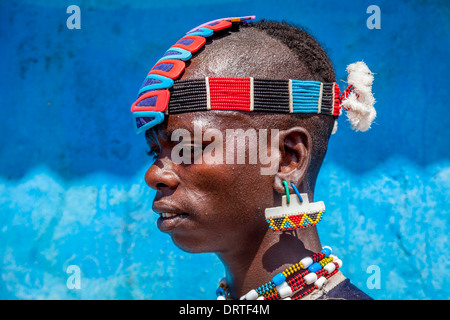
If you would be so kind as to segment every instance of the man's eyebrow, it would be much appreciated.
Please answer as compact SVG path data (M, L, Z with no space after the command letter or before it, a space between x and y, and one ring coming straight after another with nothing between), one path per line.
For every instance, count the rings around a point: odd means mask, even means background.
M192 137L194 136L194 128L186 127L182 127L184 128L166 128L163 130L157 130L154 128L152 128L146 131L145 136L147 144L156 144L160 146L160 143L158 137L163 140L168 142L171 141L172 134L177 130L185 130L189 132ZM202 135L203 137L203 132Z

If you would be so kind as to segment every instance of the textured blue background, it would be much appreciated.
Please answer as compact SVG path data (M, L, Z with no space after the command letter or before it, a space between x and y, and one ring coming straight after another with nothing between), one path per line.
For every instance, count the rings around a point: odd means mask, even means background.
M143 176L149 161L143 137L134 135L129 109L147 72L166 49L192 27L215 18L253 14L259 18L284 20L306 26L325 46L335 66L338 79L345 79L347 64L363 59L376 74L374 87L378 117L371 132L353 133L343 117L338 132L334 135L316 188L316 200L326 201L327 213L319 228L323 243L331 245L344 262L344 273L366 292L378 299L448 299L450 295L448 247L448 211L450 178L448 94L450 10L449 1L243 1L211 0L133 1L131 5L114 1L0 1L0 299L214 299L215 288L225 269L213 254L189 255L176 248L168 237L157 230L151 208L153 193L144 185ZM381 30L370 30L366 27L367 7L376 3L381 9ZM68 30L66 9L71 3L81 7L81 30ZM82 272L80 290L69 290L66 285L68 265L78 265ZM372 265L380 267L381 289L367 289L367 268Z

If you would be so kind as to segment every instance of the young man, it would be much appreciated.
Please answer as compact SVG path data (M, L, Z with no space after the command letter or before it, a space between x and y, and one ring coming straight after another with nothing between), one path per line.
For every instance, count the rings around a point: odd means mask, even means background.
M291 201L303 196L302 203L313 202L315 183L341 106L350 95L361 102L362 91L342 96L329 85L335 83L333 67L326 54L316 40L305 31L284 23L262 21L254 23L243 23L244 17L213 22L195 29L170 49L163 60L152 69L145 81L138 100L132 107L138 130L144 132L154 161L145 176L146 183L157 191L152 209L159 214L158 227L162 232L168 233L179 248L191 253L216 252L227 269L227 275L218 292L225 298L237 299L242 298L371 299L355 287L338 271L341 261L321 246L315 223L288 228L269 227L265 209L284 206L289 192ZM309 110L310 84L320 83L318 109ZM369 117L353 117L352 124L361 130L367 129L374 114L372 109ZM153 94L161 89L170 92L162 108ZM175 81L164 88L165 79L159 76L166 76ZM285 270L285 276L281 281L271 279ZM321 271L311 270L310 264L323 265ZM365 114L369 112L355 106L352 111ZM178 66L177 58L183 62L179 72L172 73ZM308 266L303 258L313 256L313 260ZM207 40L205 45L195 43L203 38ZM304 277L313 272L314 279ZM301 96L295 102L295 91ZM160 116L154 110L165 114Z

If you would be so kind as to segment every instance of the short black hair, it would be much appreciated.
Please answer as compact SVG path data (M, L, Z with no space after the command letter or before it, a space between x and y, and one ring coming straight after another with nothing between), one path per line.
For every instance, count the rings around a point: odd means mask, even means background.
M207 77L245 77L279 79L313 80L323 82L335 82L335 73L331 62L322 45L303 27L283 22L260 20L262 21L246 23L214 33L214 36L207 38L207 44L194 54L192 58L187 63L185 73L186 77L182 76L181 80Z
M323 46L311 33L306 27L289 23L285 21L280 22L274 21L267 21L263 19L263 20L256 22L251 22L242 26L245 27L255 28L259 30L263 31L271 37L280 41L290 49L304 62L315 79L310 79L325 82L335 82L335 74L333 66Z

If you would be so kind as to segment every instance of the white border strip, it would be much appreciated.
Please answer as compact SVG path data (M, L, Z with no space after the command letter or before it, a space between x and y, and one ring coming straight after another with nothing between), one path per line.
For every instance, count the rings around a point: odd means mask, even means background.
M289 112L292 113L293 113L293 102L292 85L292 81L293 80L289 79L288 87L289 89Z
M207 110L211 110L211 105L210 90L209 81L209 77L205 77L205 81L207 97Z
M321 111L322 96L323 94L323 84L321 81L320 86L319 98L318 103L318 112L320 115Z
M334 81L332 88L333 99L332 100L332 106L331 115L334 115L335 97L335 88L336 84Z
M250 111L253 111L254 109L254 78L252 77L250 77Z

